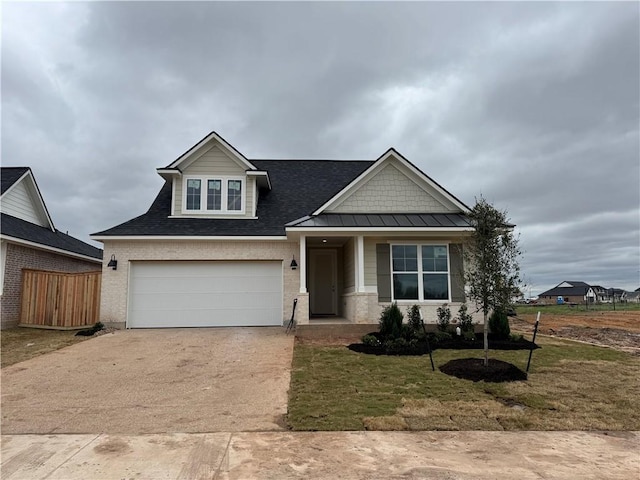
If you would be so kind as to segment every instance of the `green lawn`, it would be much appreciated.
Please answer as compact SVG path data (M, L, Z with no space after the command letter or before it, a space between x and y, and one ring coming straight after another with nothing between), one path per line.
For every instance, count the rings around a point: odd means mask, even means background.
M539 343L543 347L533 352L532 366L528 381L496 384L457 379L441 373L437 368L451 359L482 356L482 350L435 350L436 371L432 373L428 356L416 357L377 356L354 353L344 347L328 347L296 344L294 354L289 403L288 424L294 430L512 430L640 430L640 358L619 351L554 339L543 339ZM513 363L524 371L529 351L490 351L490 357Z
M543 313L568 315L575 314L579 314L583 315L587 312L610 312L614 311L614 304L576 305L571 306L567 304L560 305L554 304L545 305L541 304L534 304L532 305L516 305L516 311L519 315L526 314L536 314L539 310ZM615 303L615 311L635 311L640 312L640 303Z

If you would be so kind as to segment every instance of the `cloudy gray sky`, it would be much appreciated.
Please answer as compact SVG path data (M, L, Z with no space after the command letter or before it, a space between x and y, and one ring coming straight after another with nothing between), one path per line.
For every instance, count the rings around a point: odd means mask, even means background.
M640 3L613 3L171 3L3 3L2 8L2 166L31 166L56 226L81 239L145 212L163 182L154 169L166 165L213 129L250 158L374 159L392 146L470 206L481 194L517 223L524 254L520 265L534 295L567 279L629 289L640 287Z

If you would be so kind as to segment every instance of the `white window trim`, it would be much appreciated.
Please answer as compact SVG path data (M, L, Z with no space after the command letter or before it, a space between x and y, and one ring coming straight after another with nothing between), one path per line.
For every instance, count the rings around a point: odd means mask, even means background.
M192 175L183 176L182 195L182 204L181 213L189 215L245 215L246 193L246 181L244 177L234 176L214 176ZM209 210L206 208L207 202L207 189L209 180L220 180L222 189L221 192L221 210ZM200 204L201 209L197 210L187 209L187 187L188 181L194 179L201 181ZM228 182L232 180L241 182L241 210L227 210L228 194Z
M390 254L389 254L391 278L391 295L392 301L401 304L413 304L417 302L424 304L434 304L451 303L451 278L450 253L449 242L431 242L400 241L390 243ZM448 286L448 299L424 299L423 280L422 259L422 246L445 246L447 250L447 272L426 272L429 273L446 273ZM414 273L414 272L395 272L393 266L393 245L398 246L407 246L409 245L417 247L417 259L418 271L415 272L418 276L418 299L395 299L394 290L394 282L393 277L395 273Z

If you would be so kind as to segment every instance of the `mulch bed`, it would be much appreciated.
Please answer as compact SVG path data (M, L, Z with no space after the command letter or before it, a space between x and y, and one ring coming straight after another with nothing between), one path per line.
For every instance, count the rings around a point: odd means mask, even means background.
M437 342L430 340L430 346L432 351L439 349L474 349L484 350L484 341L482 335L478 333L475 340L468 340L458 337L441 340ZM518 340L504 339L498 339L489 334L489 349L494 350L529 350L541 348L532 342L523 338ZM360 353L376 355L388 355L383 346L372 346L359 343L347 345L349 349L355 352ZM406 350L402 352L395 352L391 355L424 355L429 353L426 342L421 342L415 348ZM373 332L371 335L377 336L378 332Z
M493 359L489 359L489 365L484 367L484 360L477 358L466 358L462 359L451 360L439 368L443 373L459 378L470 380L474 382L482 381L495 383L527 380L527 374L513 364L499 360Z

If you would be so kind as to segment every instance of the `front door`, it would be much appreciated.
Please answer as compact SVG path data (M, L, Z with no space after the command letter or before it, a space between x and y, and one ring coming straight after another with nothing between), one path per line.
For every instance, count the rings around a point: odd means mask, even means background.
M310 311L311 315L337 315L337 254L336 250L330 249L314 249L310 251Z

